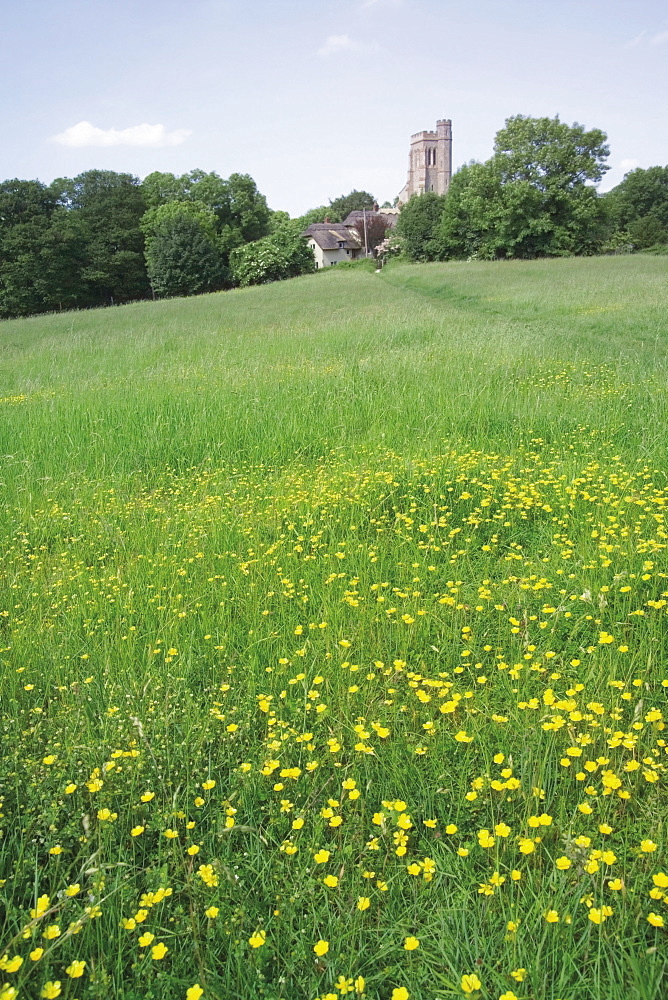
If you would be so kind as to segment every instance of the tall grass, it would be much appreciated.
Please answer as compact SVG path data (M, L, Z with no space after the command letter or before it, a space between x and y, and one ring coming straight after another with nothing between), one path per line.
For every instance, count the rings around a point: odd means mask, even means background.
M635 257L504 264L393 266L378 274L334 271L263 288L1 324L0 408L3 549L0 607L3 832L0 859L3 898L0 997L239 998L278 1000L353 995L392 1000L477 996L489 1000L660 1000L666 959L666 572L666 259Z

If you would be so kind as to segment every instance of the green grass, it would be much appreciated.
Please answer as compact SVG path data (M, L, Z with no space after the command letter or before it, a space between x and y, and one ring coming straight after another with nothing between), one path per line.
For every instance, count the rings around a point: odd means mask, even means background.
M0 595L2 784L0 997L155 1000L207 999L309 1000L363 994L371 1000L434 1000L468 995L495 1000L661 1000L666 966L666 796L667 420L666 258L640 256L524 263L391 266L380 274L344 269L258 289L0 323L0 478L3 490Z

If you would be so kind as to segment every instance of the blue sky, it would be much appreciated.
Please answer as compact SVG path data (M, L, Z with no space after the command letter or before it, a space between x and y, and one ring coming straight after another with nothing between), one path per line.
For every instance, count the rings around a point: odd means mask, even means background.
M453 164L490 156L495 133L512 114L551 116L603 129L609 136L611 168L600 188L604 190L619 182L627 169L667 164L668 58L668 5L658 0L339 0L7 0L0 0L4 23L0 37L0 86L4 97L0 111L0 179L19 177L48 181L96 167L130 172L141 177L156 169L181 173L197 167L227 176L234 171L251 173L272 207L296 215L354 188L368 189L381 200L393 199L405 182L409 136L445 117L453 119Z

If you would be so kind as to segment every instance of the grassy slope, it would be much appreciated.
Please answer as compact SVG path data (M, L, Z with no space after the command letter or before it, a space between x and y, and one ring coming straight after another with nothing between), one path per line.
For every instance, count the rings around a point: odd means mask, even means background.
M462 995L461 976L478 971L485 1000L513 991L524 1000L659 999L665 935L645 918L664 903L646 896L665 859L661 719L644 720L651 707L665 710L664 528L667 382L666 259L637 257L507 264L394 267L380 275L341 271L233 293L1 324L0 415L5 549L1 581L5 811L8 818L0 855L8 907L3 936L24 963L6 978L35 999L47 980L63 982L63 996L180 999L197 978L208 997L309 998L331 994L338 976L364 977L369 998L388 1000L403 985L413 1000ZM118 922L136 911L141 894L162 884L175 890L142 925L169 945L169 958L154 960ZM62 934L37 963L27 959L43 928L31 923L29 946L19 935L39 894L49 894L61 931L80 916L81 934ZM570 745L592 758L592 793L561 761ZM596 869L576 834L615 850L614 867ZM390 808L399 796L411 815L406 854L396 853L399 810ZM528 818L546 811L554 818L529 856L520 845L536 833ZM486 849L477 834L501 822L513 831ZM627 799L605 793L604 770L619 773ZM518 777L520 786L494 791L502 763ZM76 957L89 962L84 979L69 981L64 968ZM214 864L216 887L196 875L199 862ZM610 902L615 912L600 926L587 916ZM330 954L317 961L311 946L320 938L330 941ZM359 799L340 792L344 774L362 790ZM58 897L67 882L83 885L81 897ZM100 899L103 916L92 921L82 909ZM248 937L266 928L267 944L250 949ZM328 846L331 864L313 863L313 851ZM607 746L617 726L630 746ZM422 943L413 953L401 947L409 933ZM322 886L324 873L340 877L337 889ZM326 809L345 817L341 828L330 824ZM282 766L303 769L277 783ZM622 877L624 889L607 889L612 875ZM387 890L362 874L372 868ZM200 855L183 854L194 837ZM95 767L106 783L95 792Z

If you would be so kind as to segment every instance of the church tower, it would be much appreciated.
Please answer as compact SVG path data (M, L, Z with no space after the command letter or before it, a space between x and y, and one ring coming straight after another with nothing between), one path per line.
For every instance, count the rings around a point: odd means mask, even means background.
M448 119L437 120L436 131L424 131L416 133L411 137L407 183L399 196L399 204L405 204L413 194L420 194L431 191L438 194L446 194L449 188L452 172L452 122Z

